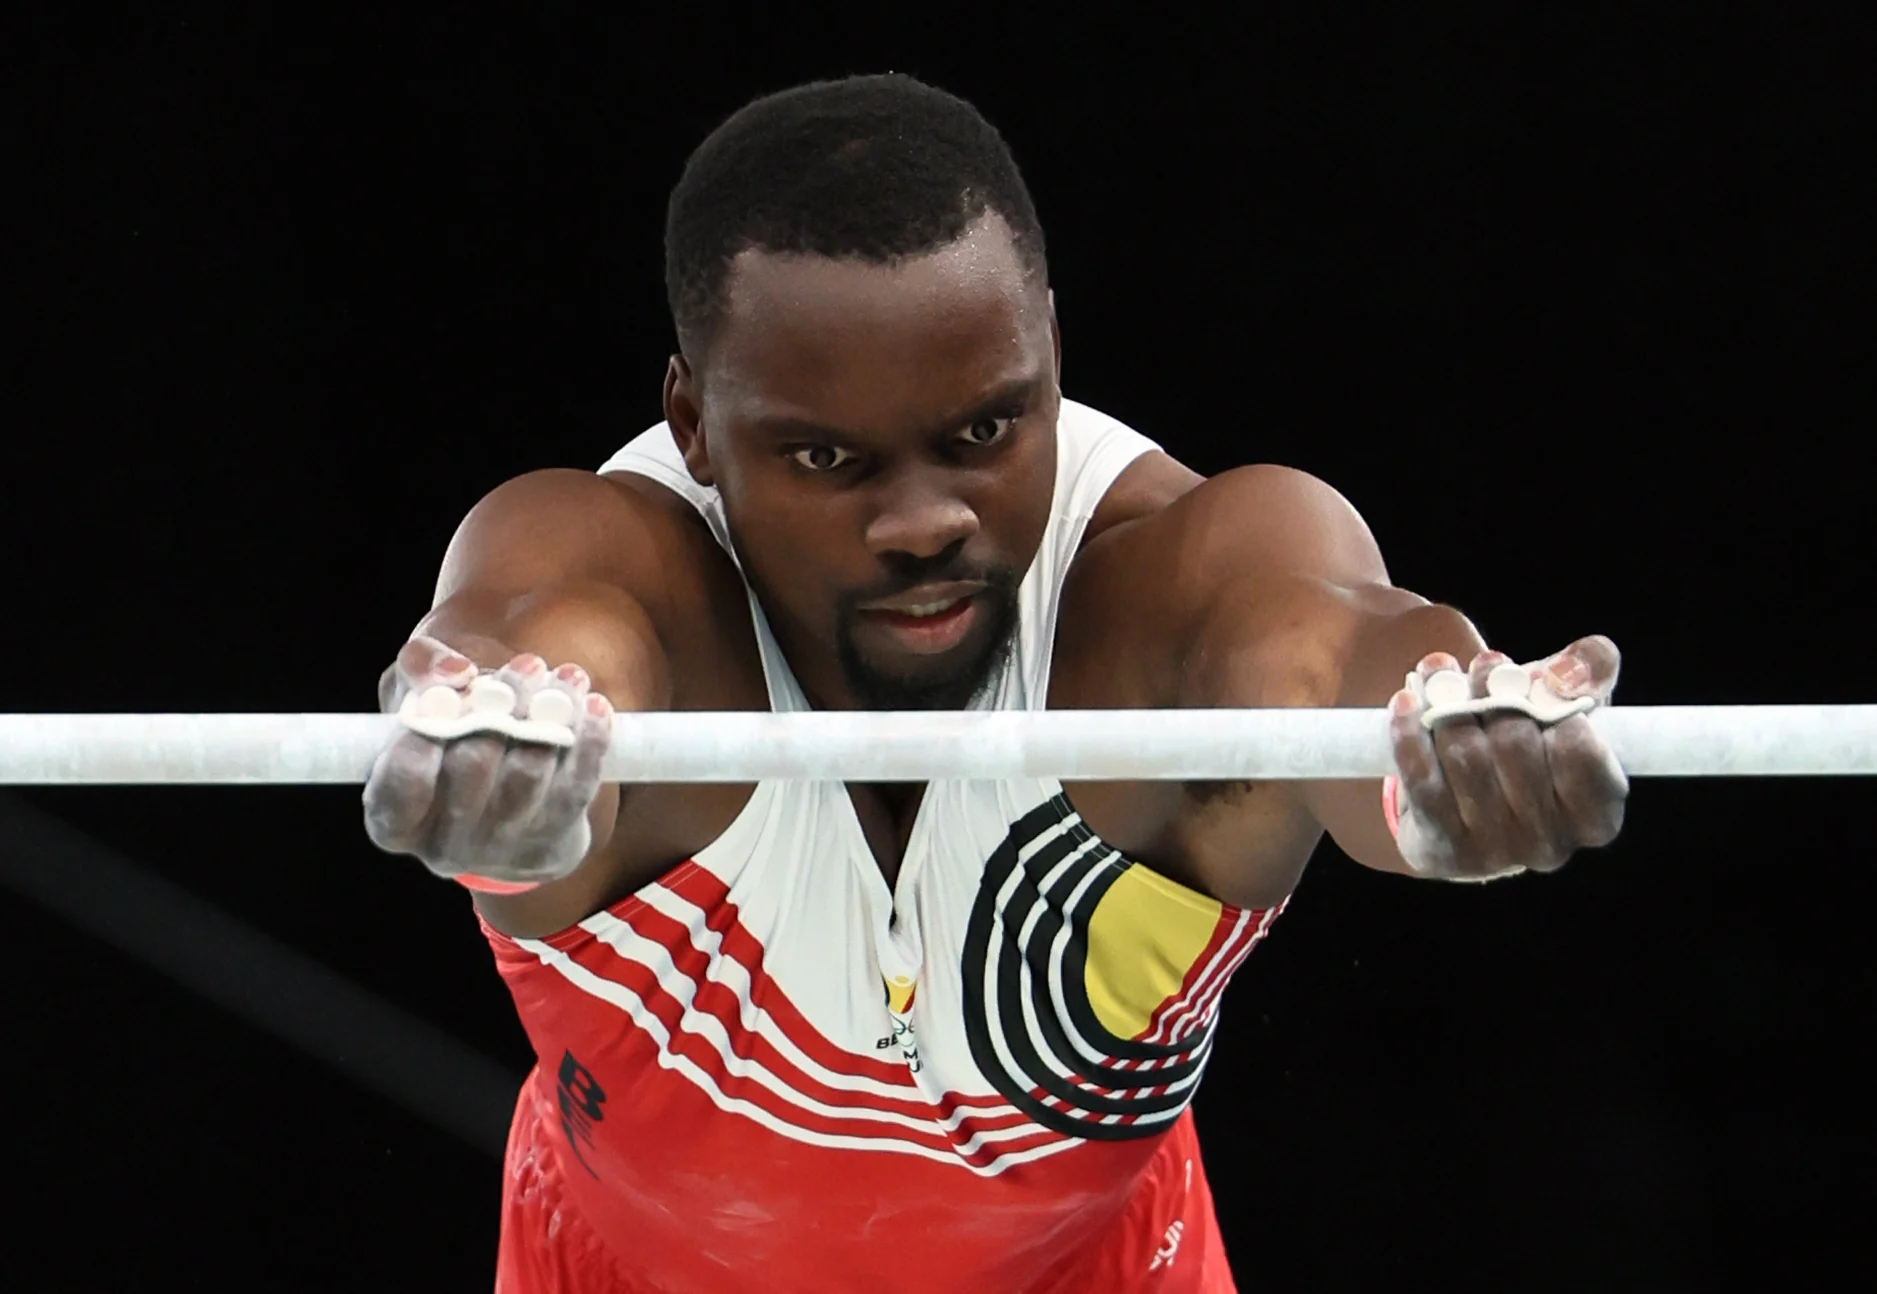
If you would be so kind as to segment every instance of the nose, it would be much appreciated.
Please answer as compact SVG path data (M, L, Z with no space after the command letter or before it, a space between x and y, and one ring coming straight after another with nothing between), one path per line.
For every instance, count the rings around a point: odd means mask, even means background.
M973 507L943 477L923 476L898 483L882 500L882 506L866 527L868 549L877 555L896 552L926 560L977 535L980 521Z

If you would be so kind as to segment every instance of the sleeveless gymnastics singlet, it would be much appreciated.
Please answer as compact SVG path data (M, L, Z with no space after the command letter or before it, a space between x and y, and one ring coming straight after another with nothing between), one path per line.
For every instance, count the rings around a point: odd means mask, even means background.
M1188 1107L1210 1052L1224 983L1278 913L1225 906L1122 857L1090 832L1051 779L929 783L890 892L842 783L763 782L722 837L634 894L551 937L515 940L483 925L539 1060L519 1098L507 1155L498 1290L505 1294L632 1291L1103 1294L1219 1294L1232 1290ZM1060 590L1087 523L1110 484L1152 442L1094 409L1063 401L1053 508L1039 552L1021 585L1016 649L974 708L1044 708ZM720 496L691 480L663 423L630 442L601 469L644 474L686 498L730 551ZM773 710L810 708L752 595L750 604Z

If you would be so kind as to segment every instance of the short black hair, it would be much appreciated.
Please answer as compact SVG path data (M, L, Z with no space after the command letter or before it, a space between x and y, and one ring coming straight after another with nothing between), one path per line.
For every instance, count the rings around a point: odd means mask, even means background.
M756 99L725 120L692 153L669 199L665 235L667 296L681 346L695 363L722 316L731 262L746 248L887 263L929 252L960 237L988 211L995 211L1009 227L1026 270L1047 280L1043 234L1027 187L1004 138L972 104L903 73L807 83Z

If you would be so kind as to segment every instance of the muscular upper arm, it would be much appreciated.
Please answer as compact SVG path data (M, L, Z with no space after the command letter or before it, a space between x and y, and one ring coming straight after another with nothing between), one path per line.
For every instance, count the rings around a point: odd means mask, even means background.
M1210 479L1181 502L1192 511L1179 536L1184 558L1200 572L1217 580L1234 579L1251 569L1277 576L1293 576L1345 587L1388 584L1388 573L1375 538L1358 512L1338 491L1308 473L1276 465L1262 464L1238 468Z
M1135 663L1124 702L1144 706L1228 705L1221 697L1242 695L1255 676L1263 701L1239 700L1231 704L1335 704L1334 700L1305 701L1334 686L1332 664L1340 634L1361 611L1408 597L1390 588L1387 570L1367 525L1340 494L1307 473L1269 464L1239 468L1200 482L1151 515L1114 529L1087 545L1062 593L1064 622L1087 626L1108 645L1103 657Z
M443 558L433 606L415 630L446 641L485 667L500 666L511 654L533 652L554 665L571 661L586 669L594 684L619 709L657 709L669 704L670 681L657 625L659 611L670 605L661 529L643 502L614 484L589 473L556 470L531 473L503 484L477 504L459 527Z
M592 474L568 471L530 473L500 486L471 510L449 545L439 577L434 605L414 630L445 642L486 669L495 669L517 654L534 653L554 667L571 662L587 670L593 686L620 710L666 709L673 685L656 613L669 604L667 538L649 505L629 491ZM477 904L491 924L512 934L540 934L563 928L593 911L610 887L620 790L603 784L589 813L593 845L585 862L568 877L522 895L476 895Z
M444 555L435 592L436 605L462 594L518 596L552 586L593 583L619 588L649 607L667 604L670 592L667 582L671 543L669 527L643 497L613 481L584 471L552 469L528 473L504 483L475 505L458 528Z
M1200 566L1207 572L1180 676L1182 706L1379 708L1402 685L1403 671L1428 651L1445 650L1464 660L1483 645L1474 627L1459 612L1392 585L1374 539L1353 508L1320 480L1282 469L1259 469L1262 481L1249 481L1222 511L1216 534L1207 535ZM1378 779L1286 783L1282 793L1357 861L1380 870L1407 871L1380 813Z
M1427 607L1425 599L1393 586L1375 540L1359 514L1339 493L1305 472L1255 465L1210 478L1157 514L1090 544L1064 594L1065 615L1096 616L1104 635L1099 694L1118 696L1112 704L1154 707L1267 707L1379 705L1383 699L1356 695L1373 686L1364 648L1377 627ZM1362 861L1385 867L1394 851L1376 812L1373 830L1361 811L1379 804L1375 783L1273 783L1250 795L1221 782L1187 786L1157 838L1166 862L1219 896L1268 898L1287 892L1323 828ZM1114 671L1117 656L1132 668Z

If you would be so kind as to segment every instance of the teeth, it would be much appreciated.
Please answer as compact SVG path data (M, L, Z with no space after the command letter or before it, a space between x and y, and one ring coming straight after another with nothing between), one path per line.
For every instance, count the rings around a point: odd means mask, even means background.
M917 605L899 609L901 614L919 617L931 616L949 608L962 599L955 598L946 601Z

